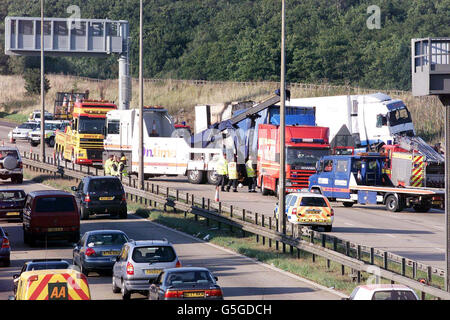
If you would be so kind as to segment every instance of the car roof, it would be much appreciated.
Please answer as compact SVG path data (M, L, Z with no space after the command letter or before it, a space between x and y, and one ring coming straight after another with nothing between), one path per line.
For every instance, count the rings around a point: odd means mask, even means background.
M321 194L309 192L299 192L295 193L291 193L287 195L292 195L304 197L314 197L321 198L325 197Z
M37 196L61 196L61 195L65 196L69 196L73 197L73 194L70 193L62 190L39 190L35 191L31 191L29 194L29 195L34 197Z
M67 268L69 269L50 269L36 270L26 271L21 274L19 277L23 279L33 275L37 275L54 274L69 273L75 275L71 278L76 281L77 277L76 278L75 274L80 274L80 272L74 269L73 269Z
M12 151L14 150L18 152L19 154L19 151L17 147L7 146L1 146L0 149L0 151Z
M204 271L211 272L210 270L204 267L178 267L174 268L168 268L164 270L164 271L168 273L171 272L185 272L192 271Z
M152 246L156 245L165 246L172 246L171 243L166 240L140 240L136 241L132 241L128 242L130 243L137 247L144 246Z
M0 193L3 192L12 192L19 191L26 192L22 189L0 189Z
M84 178L93 179L91 180L102 179L115 179L119 180L119 178L114 176L87 176Z
M113 233L124 234L126 233L120 230L110 230L106 229L104 230L96 230L88 231L84 234L108 234Z
M407 286L399 284L366 284L368 285L364 285L360 286L360 290L361 289L372 291L383 290L387 289L400 290L413 290Z

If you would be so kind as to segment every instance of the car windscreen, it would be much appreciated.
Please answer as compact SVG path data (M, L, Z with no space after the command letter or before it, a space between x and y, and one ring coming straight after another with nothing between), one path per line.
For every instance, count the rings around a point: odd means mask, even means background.
M21 201L25 200L26 195L24 191L20 190L15 191L13 190L11 191L0 191L0 201L4 202L7 201Z
M91 192L106 192L104 191L111 193L121 193L123 189L122 188L121 182L117 179L112 179L106 178L108 179L93 179L89 182L88 191Z
M305 170L316 170L316 163L321 157L329 154L329 149L322 149L293 147L286 147L286 162L288 165L292 165L296 167L296 169Z
M384 291L378 291L373 294L372 300L417 300L416 296L410 291L404 290L388 290Z
M321 197L303 197L301 201L300 206L308 206L323 207L327 207L327 204L325 200Z
M166 276L166 286L181 286L189 284L200 284L202 283L206 284L210 283L214 283L210 273L207 271L184 271L180 272L172 272Z
M174 251L171 246L147 246L145 247L138 247L134 248L132 256L133 261L137 263L152 263L167 262L171 262L175 260L176 256Z
M71 212L75 211L74 201L72 197L59 196L57 197L42 197L37 199L35 212Z
M104 133L104 129L106 125L106 119L104 118L96 118L80 117L78 125L78 132L84 134L102 134Z
M16 158L17 159L19 158L17 150L2 150L4 151L0 151L0 160L4 160L3 159L8 156L12 156Z
M50 262L46 263L38 263L34 264L32 263L28 265L27 271L39 270L58 269L68 269L70 265L68 263L64 262Z
M33 126L29 123L24 123L20 125L19 124L18 128L23 129L32 129L35 127Z
M124 234L118 233L103 233L101 234L94 234L89 236L86 242L88 246L121 246L128 241Z

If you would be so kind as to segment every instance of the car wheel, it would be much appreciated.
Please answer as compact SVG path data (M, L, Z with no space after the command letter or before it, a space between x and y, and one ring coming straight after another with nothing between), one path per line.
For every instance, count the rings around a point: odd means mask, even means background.
M80 267L82 275L83 274L87 277L88 277L90 270L85 267L84 267L82 262L80 262Z
M122 219L127 219L127 209L122 209L121 211L120 209L119 218Z
M342 203L344 207L352 207L354 203L352 202L344 202Z
M125 300L129 300L131 297L131 292L127 290L127 289L122 279L122 284L121 289L122 299Z
M119 293L121 292L121 288L119 288L116 284L114 274L112 277L112 292L115 293Z
M88 220L89 218L89 212L86 208L82 207L81 206L80 213L80 219L83 220Z

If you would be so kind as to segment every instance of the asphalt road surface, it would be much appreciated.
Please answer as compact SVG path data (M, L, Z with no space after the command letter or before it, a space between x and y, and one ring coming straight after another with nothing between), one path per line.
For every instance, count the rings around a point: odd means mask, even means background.
M308 281L230 251L197 239L185 234L151 222L133 215L129 214L128 219L113 219L102 217L93 217L81 223L81 233L91 230L106 229L118 229L123 231L135 240L158 239L166 238L173 243L183 266L203 266L209 268L219 279L219 284L223 289L225 299L260 300L332 300L339 299L344 295L338 295L333 291L314 284ZM62 241L39 242L37 247L30 247L23 243L22 226L21 222L1 221L0 224L9 235L12 249L11 258L11 267L0 267L0 300L6 300L13 292L13 285L12 276L19 272L24 262L31 259L46 258L62 258L72 263L72 244ZM111 275L106 273L99 274L91 272L88 279L91 290L92 299L99 300L121 299L120 294L113 294L111 288ZM26 192L42 189L53 189L43 185L24 181L23 187ZM0 186L5 188L17 186L4 181ZM133 294L131 299L146 299L143 295Z
M387 251L434 266L445 269L445 216L443 210L432 210L427 213L417 213L410 209L395 214L385 210L384 206L378 205L356 205L351 208L346 208L339 204L334 202L335 214L333 230L330 234L346 240L381 249ZM237 207L271 216L277 200L274 196L264 196L260 193L248 193L246 187L238 189L238 193L220 192L220 200L227 204L232 204ZM161 177L151 179L155 183L164 186L175 188L183 192L188 192L200 196L214 199L215 188L211 185L195 185L188 183L186 177ZM7 135L12 126L0 122L0 138L5 145L9 145ZM29 143L23 142L15 143L22 152L39 152L39 147L31 147ZM53 149L47 148L46 155L53 155Z

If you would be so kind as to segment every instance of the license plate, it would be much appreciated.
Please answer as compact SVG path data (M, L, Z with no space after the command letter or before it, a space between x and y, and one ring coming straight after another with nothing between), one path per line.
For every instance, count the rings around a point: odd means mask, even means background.
M306 213L309 214L320 214L321 211L317 210L306 210Z
M204 291L200 291L202 292L184 292L183 296L187 298L197 298L204 297L205 295Z
M48 228L47 231L50 232L56 232L63 231L63 228L61 227L59 228Z
M145 269L145 274L158 274L163 270L157 269L147 269L146 271Z
M18 212L9 212L5 214L8 216L13 216L20 215L20 213Z
M103 201L108 200L112 200L115 198L113 197L100 197L99 200Z
M102 254L104 256L118 255L120 252L118 251L103 251Z

